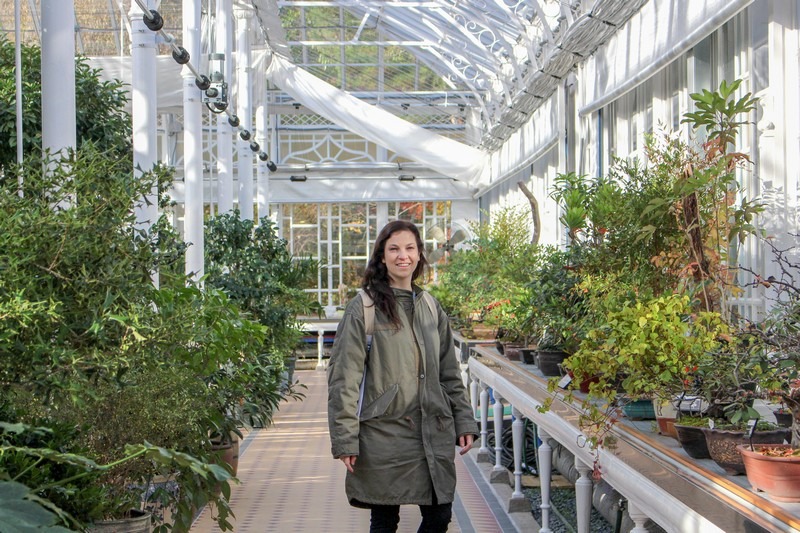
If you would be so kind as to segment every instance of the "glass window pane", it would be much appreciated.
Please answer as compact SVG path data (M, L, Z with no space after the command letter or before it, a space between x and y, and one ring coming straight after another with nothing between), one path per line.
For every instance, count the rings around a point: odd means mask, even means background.
M294 228L294 245L293 252L295 256L302 257L317 257L318 252L317 247L317 228Z
M343 283L350 288L359 288L361 285L361 281L363 277L364 269L367 261L351 259L342 261L342 273Z
M367 239L366 232L363 228L355 227L348 227L343 230L342 235L342 247L344 255L349 256L366 256L367 252Z

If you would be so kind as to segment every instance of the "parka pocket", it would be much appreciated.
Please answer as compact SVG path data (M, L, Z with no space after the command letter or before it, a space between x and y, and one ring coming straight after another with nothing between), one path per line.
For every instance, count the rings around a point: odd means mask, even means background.
M399 384L393 384L384 392L374 400L363 408L359 420L364 421L383 415L391 404L398 392L399 388Z

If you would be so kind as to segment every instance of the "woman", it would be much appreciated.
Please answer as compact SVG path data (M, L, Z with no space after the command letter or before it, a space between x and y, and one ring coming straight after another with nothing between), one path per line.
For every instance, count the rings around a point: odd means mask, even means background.
M361 286L374 303L374 325L371 347L367 347L363 303L361 293L349 303L337 331L328 373L328 414L333 457L341 460L346 468L346 494L351 505L371 509L371 533L396 532L399 521L399 505L419 504L422 516L419 532L447 532L456 482L454 459L457 444L462 455L469 450L478 431L462 380L447 316L438 304L427 306L421 289L413 283L427 265L419 232L414 224L396 220L384 227L379 234ZM363 399L359 403L361 378L364 382Z

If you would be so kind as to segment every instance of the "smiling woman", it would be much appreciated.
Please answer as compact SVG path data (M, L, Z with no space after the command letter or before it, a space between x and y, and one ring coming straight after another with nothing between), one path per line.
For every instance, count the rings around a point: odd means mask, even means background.
M392 234L386 242L384 254L382 261L386 266L391 286L407 290L411 290L412 279L416 273L417 267L420 263L420 252L415 234L407 230L402 230Z
M447 316L436 301L434 306L421 301L429 296L414 283L426 266L419 231L412 222L394 221L385 226L379 234L362 283L363 290L348 304L336 335L329 366L328 414L333 457L342 461L347 470L345 489L351 506L371 509L371 531L397 531L400 504L419 505L423 519L420 531L445 532L450 521L456 481L455 447L459 446L462 454L470 450L477 428L462 380ZM375 306L371 340L366 337L365 306ZM364 293L375 303L369 305Z

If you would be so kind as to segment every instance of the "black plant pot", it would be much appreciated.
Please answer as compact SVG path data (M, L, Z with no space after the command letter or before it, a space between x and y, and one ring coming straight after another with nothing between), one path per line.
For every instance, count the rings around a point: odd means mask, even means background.
M543 375L549 377L562 375L559 365L569 356L566 352L560 351L540 350L538 353L538 366Z
M520 348L520 352L522 360L525 364L535 364L535 355L536 349L532 348Z
M705 435L701 427L681 425L677 421L674 426L677 433L677 439L686 453L693 459L707 459L711 457L708 448Z
M791 412L782 413L777 411L773 411L774 417L775 415L777 425L784 428L792 428L793 418Z

